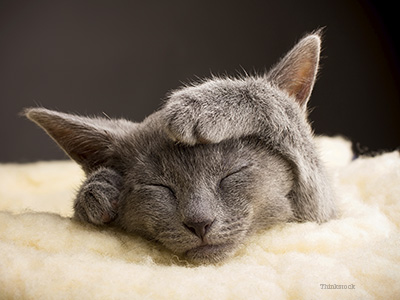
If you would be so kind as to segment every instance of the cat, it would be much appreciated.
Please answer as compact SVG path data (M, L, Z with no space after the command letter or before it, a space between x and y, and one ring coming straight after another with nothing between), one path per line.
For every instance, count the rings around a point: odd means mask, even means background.
M336 217L335 196L313 143L313 134L307 119L307 103L314 85L319 65L321 37L319 31L305 36L267 73L261 75L219 78L214 77L172 92L162 107L139 124L122 119L92 118L63 113L41 108L27 108L25 115L44 129L73 160L80 164L87 176L78 193L74 203L74 219L98 225L112 226L157 242L184 259L197 263L212 263L219 262L232 255L250 234L282 223L311 221L321 223Z

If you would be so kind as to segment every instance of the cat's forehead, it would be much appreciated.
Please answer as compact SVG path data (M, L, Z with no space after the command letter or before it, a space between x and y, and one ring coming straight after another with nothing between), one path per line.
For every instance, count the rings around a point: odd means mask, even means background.
M159 166L164 165L168 166L173 165L178 168L183 167L188 170L199 167L210 168L218 164L230 164L239 163L247 158L253 148L248 144L242 143L238 141L227 141L217 144L199 144L191 146L164 140L164 141L149 148L145 155L149 162Z
M224 141L217 144L200 144L193 146L182 145L165 138L161 138L157 141L136 152L135 157L131 162L131 166L137 171L138 170L147 176L162 175L177 177L184 179L190 179L219 176L225 173L247 165L251 165L257 160L266 155L266 148L259 146L256 142L249 139Z

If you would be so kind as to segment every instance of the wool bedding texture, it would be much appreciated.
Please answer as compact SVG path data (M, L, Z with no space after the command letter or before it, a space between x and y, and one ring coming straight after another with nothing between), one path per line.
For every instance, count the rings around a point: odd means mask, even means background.
M83 173L73 161L40 162L29 164L0 164L0 299L400 299L400 152L385 153L371 157L363 157L352 160L351 144L340 138L329 138L323 137L316 140L335 187L340 213L339 217L324 224L308 223L293 223L275 227L250 237L232 258L215 265L193 266L165 250L161 246L143 239L110 229L81 224L71 219L73 197L83 178Z

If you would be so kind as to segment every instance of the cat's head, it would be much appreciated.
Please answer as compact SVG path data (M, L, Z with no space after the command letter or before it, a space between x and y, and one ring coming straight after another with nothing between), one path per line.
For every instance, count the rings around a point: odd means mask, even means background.
M28 116L43 127L72 158L79 163L88 174L100 167L111 168L121 175L123 179L117 218L112 224L129 232L141 235L148 239L157 241L173 252L194 262L213 262L221 260L233 252L251 232L290 220L293 216L290 202L287 196L291 190L294 179L290 165L284 158L253 136L232 140L227 140L217 144L183 145L172 141L159 125L156 114L139 125L123 120L112 120L80 117L39 108L27 110Z
M82 117L38 108L26 110L28 117L38 124L89 174L101 167L113 168L124 178L118 214L114 224L127 231L137 233L149 239L158 241L173 252L197 262L212 262L219 261L237 249L247 235L256 230L298 218L299 214L295 215L297 207L305 206L304 210L313 215L316 208L293 202L297 192L293 192L297 183L307 194L307 188L315 188L312 176L304 176L304 182L299 183L303 161L296 164L296 156L282 152L281 139L277 139L278 146L261 140L255 135L237 137L210 144L186 145L172 141L158 110L141 123L110 119ZM313 45L297 46L265 76L256 80L257 84L265 80L265 86L260 85L261 95L284 99L279 101L292 101L299 107L294 110L305 117L305 108L317 73L319 54L319 37L313 36ZM227 89L236 79L212 79L217 87L232 95ZM240 78L238 84L233 84L239 94L241 85L246 89L246 81L254 86L254 81ZM278 111L286 117L281 119L289 120L293 118L293 110ZM301 153L299 160L312 156L305 152L309 149L299 149L292 153ZM201 98L201 86L196 91Z

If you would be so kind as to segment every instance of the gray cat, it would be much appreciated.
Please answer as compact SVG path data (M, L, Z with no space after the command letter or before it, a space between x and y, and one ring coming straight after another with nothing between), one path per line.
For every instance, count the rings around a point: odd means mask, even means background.
M233 253L249 234L282 222L305 221L324 222L336 216L333 192L315 149L312 131L307 121L306 106L314 84L319 64L320 36L316 33L304 37L267 75L236 78L214 78L172 92L163 107L138 124L125 120L81 117L40 108L28 108L25 115L44 129L72 159L81 165L87 176L78 193L74 206L76 219L99 225L109 225L157 241L173 252L193 262L202 263L218 262Z

